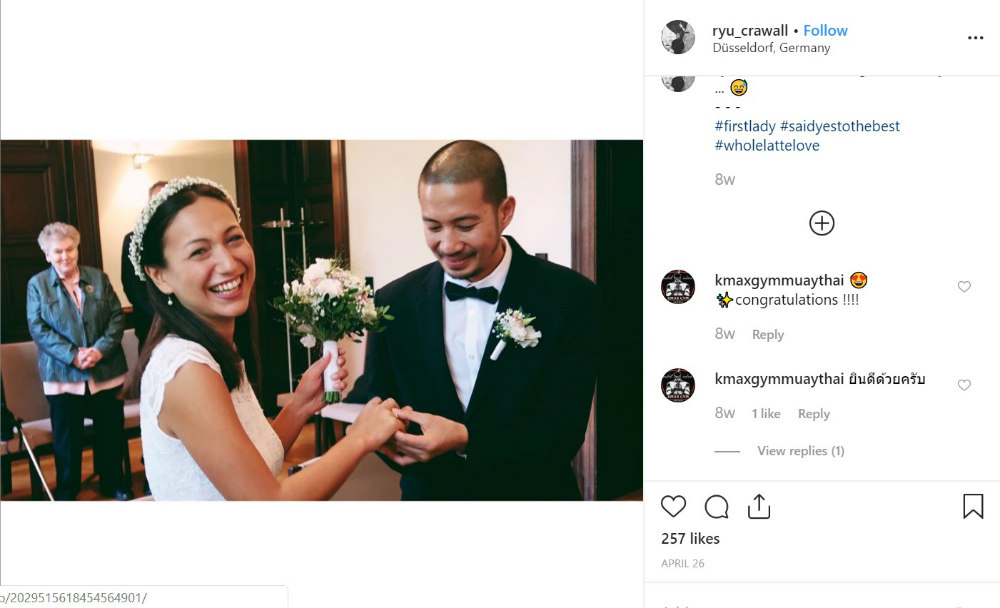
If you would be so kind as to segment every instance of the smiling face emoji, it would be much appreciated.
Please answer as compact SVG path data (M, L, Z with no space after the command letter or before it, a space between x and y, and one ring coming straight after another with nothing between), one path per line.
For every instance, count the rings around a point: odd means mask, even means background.
M867 281L867 277L865 273L860 272L856 272L851 275L851 283L853 287L860 289L866 286Z
M745 94L747 90L748 86L746 81L742 79L735 79L731 84L731 92L737 96L741 96Z

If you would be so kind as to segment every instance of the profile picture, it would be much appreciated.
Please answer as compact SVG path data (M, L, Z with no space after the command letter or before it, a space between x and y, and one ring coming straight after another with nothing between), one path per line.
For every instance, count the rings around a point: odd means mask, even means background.
M662 76L661 81L667 90L675 92L680 92L685 91L692 87L695 80L695 76Z
M687 370L680 368L676 368L668 371L663 377L661 381L661 390L666 398L672 402L678 403L686 401L692 397L695 390L695 381L692 375Z
M695 282L691 274L683 270L671 270L661 279L661 292L664 298L669 302L676 304L680 304L688 302L694 294L695 290Z
M694 28L688 22L681 20L674 20L666 24L661 33L661 41L665 49L670 52L676 54L682 54L687 52L693 47L695 40Z

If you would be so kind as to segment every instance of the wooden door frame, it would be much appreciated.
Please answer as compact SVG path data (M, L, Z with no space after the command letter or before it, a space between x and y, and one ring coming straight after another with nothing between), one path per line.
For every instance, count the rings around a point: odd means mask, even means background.
M83 248L80 254L80 263L103 269L103 261L99 222L99 210L96 189L96 176L92 143L90 140L70 140L66 149L65 160L68 170L67 188L69 188L69 198L76 201L75 207L71 206L70 211L71 223L75 225L81 234L81 244L89 241L89 245ZM74 210L77 215L73 217Z
M349 261L349 236L345 144L345 140L331 140L331 158L333 182L332 198L335 238L338 248L343 248L342 254L345 261ZM236 191L237 202L243 221L243 227L252 246L252 227L253 227L247 140L234 140L234 164L237 192Z
M240 213L241 223L245 237L251 246L254 246L253 216L252 212L247 140L233 140L234 168L236 186L236 202ZM249 310L249 322L252 342L255 346L254 351L251 355L255 358L255 366L258 371L257 377L251 383L256 394L262 396L262 377L265 372L257 349L260 343L259 323L260 319L255 292L250 299Z
M333 207L334 237L338 252L344 261L349 264L350 245L349 240L345 147L345 140L331 140L332 202ZM240 211L242 227L250 245L254 246L254 224L252 208L248 145L248 140L233 140L233 147L237 205ZM260 345L260 316L255 293L250 302L250 322L253 344ZM257 360L258 377L254 387L259 395L262 394L262 375L266 372Z
M571 162L572 268L596 283L597 279L596 223L597 212L596 189L596 141L571 141ZM595 390L584 442L573 463L583 500L597 500L596 443L596 426L595 422L596 394Z
M334 230L334 239L337 246L337 253L349 269L350 267L349 225L346 172L346 142L342 140L332 140L331 145L332 182L332 195Z

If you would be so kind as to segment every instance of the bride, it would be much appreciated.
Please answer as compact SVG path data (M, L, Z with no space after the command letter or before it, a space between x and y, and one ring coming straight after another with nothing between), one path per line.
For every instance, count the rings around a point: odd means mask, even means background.
M238 208L221 185L204 178L173 179L147 203L135 227L130 256L135 272L145 283L156 316L137 366L126 381L125 394L140 398L141 427L146 473L152 493L157 500L285 500L327 499L336 492L363 458L405 427L396 417L396 402L374 398L363 409L348 435L318 460L295 476L277 481L285 455L309 418L324 406L322 372L331 359L327 354L307 370L291 399L271 423L264 416L247 379L238 345L245 343L236 328L236 319L246 312L255 278L255 256L240 226Z

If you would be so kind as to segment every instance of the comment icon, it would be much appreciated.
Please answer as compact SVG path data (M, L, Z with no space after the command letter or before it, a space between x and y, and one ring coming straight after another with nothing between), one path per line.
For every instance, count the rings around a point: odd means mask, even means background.
M711 495L706 501L705 506L705 510L709 517L715 519L728 518L728 512L729 506L727 501L722 495Z

